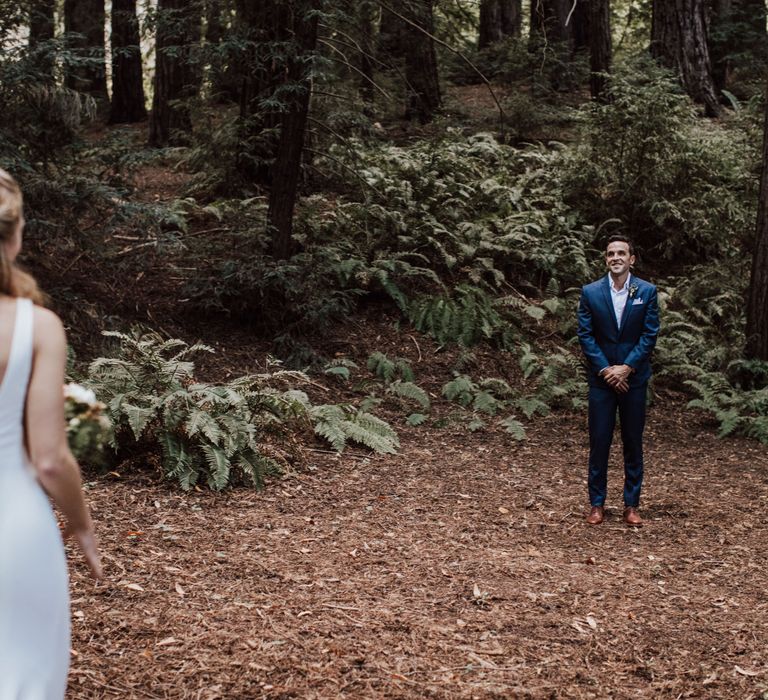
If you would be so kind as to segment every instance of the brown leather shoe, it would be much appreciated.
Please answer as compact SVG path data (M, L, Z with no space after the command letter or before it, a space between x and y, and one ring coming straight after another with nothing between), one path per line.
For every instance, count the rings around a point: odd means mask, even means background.
M638 512L637 508L633 507L626 507L624 511L624 520L626 524L632 527L642 527L643 521Z
M586 518L586 522L591 525L597 525L602 523L604 519L604 508L601 506L593 506L588 517Z

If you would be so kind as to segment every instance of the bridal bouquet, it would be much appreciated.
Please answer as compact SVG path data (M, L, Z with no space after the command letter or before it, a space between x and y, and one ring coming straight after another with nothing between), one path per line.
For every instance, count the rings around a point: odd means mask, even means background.
M70 383L64 386L64 403L66 423L66 432L69 445L72 452L78 461L86 464L100 466L106 458L105 447L110 443L112 432L112 426L109 418L102 413L106 406L98 401L93 391L75 383Z

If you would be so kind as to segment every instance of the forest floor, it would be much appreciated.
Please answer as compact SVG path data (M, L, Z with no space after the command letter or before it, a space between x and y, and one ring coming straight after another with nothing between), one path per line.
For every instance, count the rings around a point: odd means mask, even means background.
M619 448L613 447L607 522L597 527L586 526L586 416L556 413L529 425L527 441L518 444L499 428L471 434L461 426L404 428L399 455L383 457L352 450L341 455L306 447L301 462L258 492L243 487L220 495L204 491L185 494L147 472L102 475L87 484L105 558L106 582L94 585L72 551L73 657L68 698L553 698L761 698L768 690L768 606L765 566L768 553L768 455L763 445L740 439L717 440L710 425L671 394L663 394L650 407L642 529L628 529L621 520Z

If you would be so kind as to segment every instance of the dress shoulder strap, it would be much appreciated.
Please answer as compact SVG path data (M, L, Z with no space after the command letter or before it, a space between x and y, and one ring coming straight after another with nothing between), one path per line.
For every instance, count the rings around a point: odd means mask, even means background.
M7 369L8 389L10 393L23 397L26 393L31 373L33 354L34 303L29 299L19 298L16 302L16 319L11 349Z

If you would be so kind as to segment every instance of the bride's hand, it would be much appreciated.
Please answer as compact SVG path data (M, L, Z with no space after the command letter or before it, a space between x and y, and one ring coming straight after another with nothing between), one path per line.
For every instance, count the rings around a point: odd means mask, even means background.
M78 530L66 531L65 537L70 536L74 537L84 555L92 576L98 580L103 579L103 574L99 552L94 532L91 528L83 528Z

